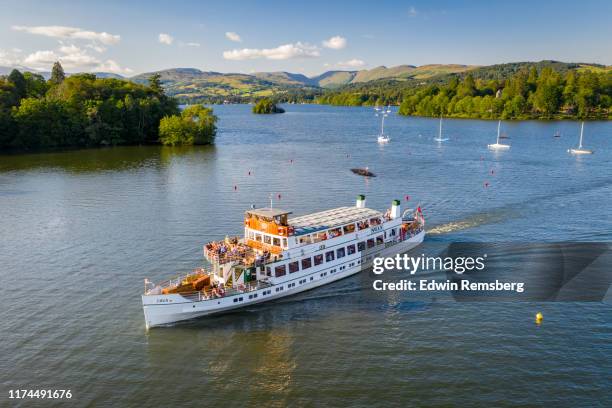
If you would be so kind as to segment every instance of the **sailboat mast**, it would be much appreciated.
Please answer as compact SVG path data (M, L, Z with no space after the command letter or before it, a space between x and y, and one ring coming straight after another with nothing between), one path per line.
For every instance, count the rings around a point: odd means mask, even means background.
M442 116L440 117L439 130L439 138L441 141L442 137Z
M498 121L497 138L497 142L495 143L499 144L500 135L500 131L501 121L502 120Z
M577 148L581 149L582 147L583 138L583 134L584 122L583 123L582 121L580 134L579 147Z
M381 129L381 136L385 135L384 134L384 120L385 118L384 107L382 112Z

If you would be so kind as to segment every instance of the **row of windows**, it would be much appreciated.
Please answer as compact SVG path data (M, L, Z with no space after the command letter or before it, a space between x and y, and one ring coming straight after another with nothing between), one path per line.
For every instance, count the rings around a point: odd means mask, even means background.
M265 234L260 233L249 230L247 233L247 238L258 242L262 242L265 244L281 247L281 242L283 248L287 248L287 238L282 238L275 237L271 235Z
M274 270L275 277L281 277L286 275L288 269L289 273L294 273L300 271L300 263L301 265L301 270L309 269L313 264L316 266L323 264L324 262L330 262L344 257L347 255L353 255L357 251L363 251L367 248L369 249L375 247L375 246L384 244L384 240L383 235L379 235L375 238L373 238L358 243L357 246L353 244L335 250L328 251L324 254L319 254L312 257L305 258L300 261L294 261L287 264L276 266Z
M375 217L368 220L360 221L362 222L348 224L341 227L334 228L323 232L319 232L307 235L303 235L295 239L298 244L307 244L314 243L333 238L354 232L356 229L361 230L382 224L383 220L379 217Z
M239 297L235 297L233 300L234 303L240 302L244 300L245 299L241 296ZM261 293L261 296L270 295L271 293L271 288L270 290L266 290ZM251 294L247 298L249 299L254 299L258 297L258 294L257 293Z

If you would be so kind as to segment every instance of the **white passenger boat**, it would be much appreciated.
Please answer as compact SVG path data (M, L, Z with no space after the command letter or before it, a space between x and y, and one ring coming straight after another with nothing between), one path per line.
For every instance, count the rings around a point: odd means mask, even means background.
M298 217L290 218L290 212L274 208L253 209L245 212L244 238L234 237L204 245L204 255L210 264L208 268L199 268L187 275L158 284L145 280L145 291L142 297L146 328L153 327L224 312L292 295L330 283L357 273L371 265L374 257L394 256L407 251L421 243L424 238L424 219L421 209L401 211L400 200L393 200L391 208L384 213L365 207L365 196L359 195L355 207L342 207Z

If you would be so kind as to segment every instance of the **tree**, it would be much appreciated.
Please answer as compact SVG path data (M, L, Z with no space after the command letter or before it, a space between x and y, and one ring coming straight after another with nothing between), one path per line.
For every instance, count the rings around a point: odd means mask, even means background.
M165 145L173 146L180 145L209 144L213 144L216 133L216 124L217 118L213 113L212 109L204 107L200 105L196 105L186 108L180 115L165 116L160 122L159 128L160 142Z
M253 107L252 111L256 114L263 114L284 113L284 109L280 108L273 103L271 99L267 98L263 98ZM358 102L353 99L352 103L349 105L356 106L362 105L358 95L352 95L352 98L358 98L359 100Z
M155 73L149 77L149 86L153 92L159 95L163 95L163 89L161 83L161 79L160 81L161 76L159 73Z
M20 100L26 97L27 91L27 86L25 78L21 72L16 69L13 69L8 76L8 80L14 85L15 93L19 101Z
M51 73L50 82L51 84L58 85L62 83L65 79L66 78L65 73L61 64L58 60L53 65Z

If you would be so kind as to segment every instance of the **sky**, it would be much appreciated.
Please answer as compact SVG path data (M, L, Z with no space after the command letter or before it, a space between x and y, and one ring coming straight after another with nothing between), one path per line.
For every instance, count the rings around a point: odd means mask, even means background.
M130 76L145 72L178 67L193 67L204 71L237 72L286 71L314 76L328 70L348 70L369 69L380 66L443 64L487 65L499 63L549 59L567 62L585 62L612 65L612 1L438 1L275 1L113 1L54 1L2 0L0 6L0 66L22 66L47 71L59 59L67 72L105 71Z

